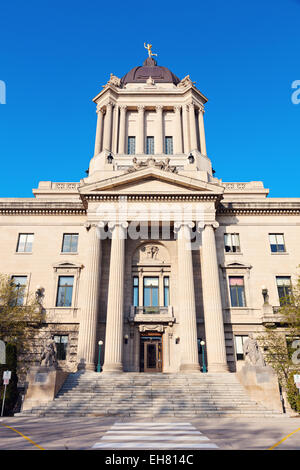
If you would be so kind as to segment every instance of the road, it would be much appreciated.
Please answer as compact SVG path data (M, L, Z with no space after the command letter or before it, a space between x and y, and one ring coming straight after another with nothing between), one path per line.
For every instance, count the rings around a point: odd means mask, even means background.
M271 448L275 450L300 450L300 418L266 418L262 420L246 418L180 419L154 419L105 418L101 417L89 418L81 417L67 418L19 417L7 417L0 420L0 450L102 450L143 450L156 449L161 450L190 449L196 452L200 450L267 450Z

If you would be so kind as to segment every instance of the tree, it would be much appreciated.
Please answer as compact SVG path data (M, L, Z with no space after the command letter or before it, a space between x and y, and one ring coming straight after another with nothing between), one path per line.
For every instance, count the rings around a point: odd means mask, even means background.
M42 308L38 298L34 295L30 294L26 295L25 287L15 283L11 277L6 275L0 274L0 339L6 343L6 364L0 366L0 396L2 397L4 388L2 382L3 371L7 369L12 371L12 375L10 383L7 388L6 403L5 409L7 414L11 412L18 396L17 387L17 373L25 370L25 363L23 360L30 351L32 347L32 340L35 335L36 329L40 326L42 319Z
M267 328L263 335L257 338L260 344L266 352L265 357L266 362L273 367L278 377L278 380L283 390L285 390L290 404L293 409L300 412L300 400L299 391L295 385L293 376L300 373L300 276L297 283L293 285L285 297L280 298L280 307L276 315L279 319L272 326Z

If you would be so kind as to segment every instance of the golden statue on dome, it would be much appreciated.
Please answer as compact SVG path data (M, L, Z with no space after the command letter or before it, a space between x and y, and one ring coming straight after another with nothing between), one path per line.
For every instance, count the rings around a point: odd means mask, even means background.
M157 54L153 53L152 52L152 44L147 44L147 46L145 42L144 45L145 49L147 49L149 58L151 58L153 56L157 56Z

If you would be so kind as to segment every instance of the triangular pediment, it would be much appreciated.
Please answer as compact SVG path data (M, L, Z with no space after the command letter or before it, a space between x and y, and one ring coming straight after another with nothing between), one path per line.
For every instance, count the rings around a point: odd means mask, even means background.
M224 189L220 185L205 182L188 176L154 168L147 168L120 175L85 185L78 189L81 194L105 192L120 194L192 194L199 193L222 194Z

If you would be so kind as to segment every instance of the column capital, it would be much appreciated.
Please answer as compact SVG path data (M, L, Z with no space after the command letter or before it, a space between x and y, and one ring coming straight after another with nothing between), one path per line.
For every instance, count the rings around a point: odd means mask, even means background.
M156 111L162 111L163 109L163 105L156 105L155 107Z
M219 223L216 221L209 221L205 222L197 222L197 231L199 232L205 228L207 226L212 226L213 229L217 229L219 227Z
M128 105L121 104L123 105L119 105L120 110L124 112L125 110L126 112L127 106Z
M104 114L105 112L105 111L102 105L101 106L97 105L96 110L97 115L99 113L100 113Z
M145 105L139 105L137 106L138 112L144 112L145 108Z
M174 225L174 232L178 232L183 228L188 227L186 228L192 229L195 225L195 223L190 221L184 221L180 222L175 222Z
M113 232L116 227L120 227L124 229L128 228L129 225L127 221L122 221L124 222L109 222L108 225L109 231Z
M180 112L182 107L181 105L175 105L174 108L175 113L176 112Z
M107 107L113 107L115 103L112 101L107 101L105 105L107 109Z

